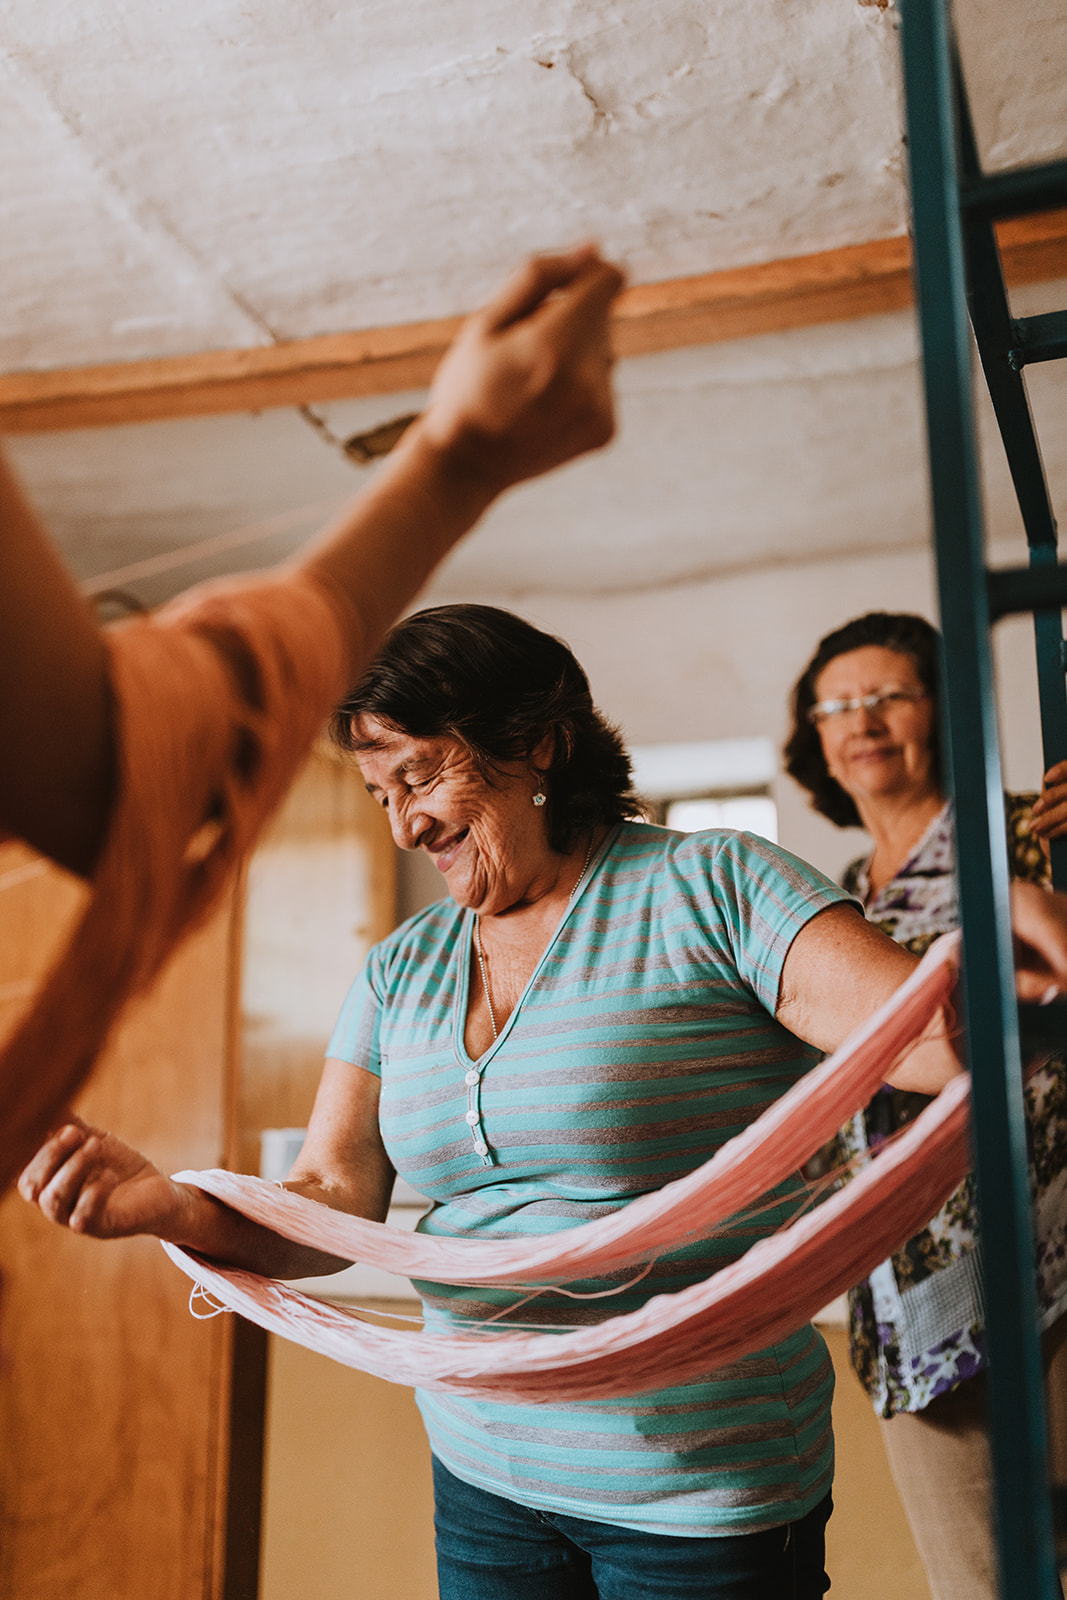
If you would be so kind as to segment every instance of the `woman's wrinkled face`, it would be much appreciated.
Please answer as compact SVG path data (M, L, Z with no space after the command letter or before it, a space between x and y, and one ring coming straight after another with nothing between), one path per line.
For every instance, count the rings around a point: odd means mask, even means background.
M935 793L933 739L934 707L910 655L877 646L866 646L835 657L818 676L814 685L817 704L856 700L900 690L917 694L918 698L883 699L878 706L828 714L815 724L830 774L859 805L887 800L922 800Z
M417 737L396 730L366 714L352 720L356 742L370 741L373 747L357 751L356 758L369 794L386 809L395 843L404 850L424 850L441 873L449 893L457 903L483 914L498 914L531 898L553 863L543 812L531 801L540 784L533 761L513 762L491 772L491 782L482 775L463 741L450 736Z

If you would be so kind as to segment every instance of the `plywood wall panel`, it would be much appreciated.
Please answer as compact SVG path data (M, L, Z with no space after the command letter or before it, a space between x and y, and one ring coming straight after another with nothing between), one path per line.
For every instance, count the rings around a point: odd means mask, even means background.
M222 1516L228 1437L230 1318L198 1323L188 1314L188 1285L150 1238L103 1243L66 1234L12 1194L0 1207L0 1346L0 1600L222 1600ZM231 1063L233 909L227 904L174 961L152 993L131 1011L78 1105L88 1117L136 1143L165 1168L218 1164L226 1145ZM52 870L11 882L24 858L9 849L0 852L0 999L8 995L0 1023L11 1020L51 954L81 894L76 884Z
M313 752L273 825L255 853L248 870L243 947L237 1165L243 1170L258 1171L260 1132L267 1127L303 1127L307 1123L322 1068L324 1050L340 1006L371 945L393 929L396 904L396 855L383 810L372 802L355 767L322 747Z

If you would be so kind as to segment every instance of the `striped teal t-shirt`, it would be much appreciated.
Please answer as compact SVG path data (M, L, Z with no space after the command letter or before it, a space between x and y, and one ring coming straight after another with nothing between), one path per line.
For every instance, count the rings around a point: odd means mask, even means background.
M716 831L685 836L643 824L623 824L603 844L499 1039L475 1064L463 1048L474 916L447 900L425 909L372 951L343 1008L327 1053L382 1075L380 1127L396 1171L434 1202L419 1228L428 1233L490 1238L547 1233L586 1222L691 1171L754 1119L816 1061L815 1054L773 1020L782 965L794 936L815 914L848 896L815 870L756 836ZM747 1532L801 1518L826 1494L832 1477L831 1368L821 1336L808 1326L789 1338L692 1382L626 1398L587 1403L514 1405L420 1391L418 1399L435 1455L461 1479L527 1505L640 1529L684 1535ZM803 1191L790 1180L714 1237L673 1251L628 1289L635 1274L567 1287L584 1291L624 1285L606 1301L419 1283L429 1327L488 1318L547 1329L600 1320L702 1279L791 1218Z

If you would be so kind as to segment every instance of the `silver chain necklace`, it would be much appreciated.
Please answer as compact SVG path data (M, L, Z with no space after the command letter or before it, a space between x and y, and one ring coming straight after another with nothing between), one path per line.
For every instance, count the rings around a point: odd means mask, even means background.
M480 935L480 917L475 917L474 935L477 961L480 973L484 995L487 1004L494 1043L499 1036L491 994L486 964L484 957Z
M481 1123L481 1114L477 1102L481 1081L481 1064L469 1067L464 1074L467 1088L467 1109L465 1119L470 1129L475 1151L485 1165L492 1165L493 1161ZM494 1010L487 968L480 935L480 917L475 916L474 939L476 957L489 1016L494 1044L500 1038ZM596 835L594 831L589 844L578 879L570 893L568 903L576 896L586 876L592 857Z

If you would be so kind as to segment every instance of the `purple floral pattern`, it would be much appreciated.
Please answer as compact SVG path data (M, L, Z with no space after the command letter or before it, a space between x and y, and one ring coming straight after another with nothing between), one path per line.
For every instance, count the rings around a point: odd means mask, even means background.
M985 1367L983 1296L978 1252L976 1203L972 1178L967 1178L923 1231L849 1293L850 1347L853 1365L881 1416L918 1410ZM1031 1146L1031 1185L1034 1204L1038 1297L1043 1329L1067 1309L1067 1065L1053 1059L1032 1075L1025 1091ZM937 937L958 925L954 829L950 806L945 805L896 877L872 895L865 860L853 862L844 875L844 886L864 903L868 919L915 954L922 954ZM926 1097L884 1087L838 1137L837 1160L850 1163L853 1171L928 1103ZM1048 881L1045 855L1028 826L1033 796L1005 796L1007 835L1013 876L1035 882Z

